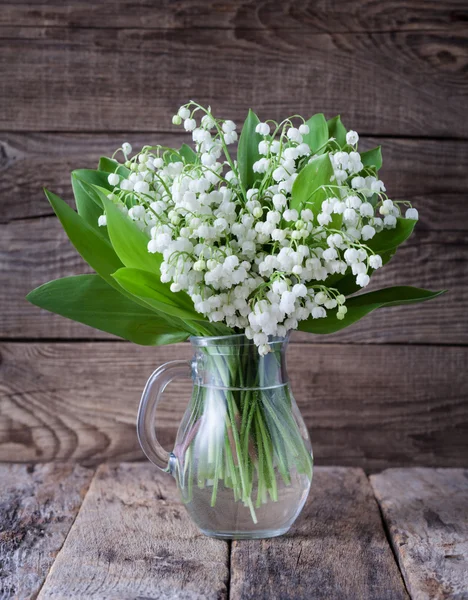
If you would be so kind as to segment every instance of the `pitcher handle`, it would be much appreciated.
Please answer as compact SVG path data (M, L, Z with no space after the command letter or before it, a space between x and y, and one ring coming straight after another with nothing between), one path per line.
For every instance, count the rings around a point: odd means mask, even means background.
M177 360L166 363L155 370L148 380L143 392L139 408L137 420L137 432L140 445L147 458L163 471L172 474L174 470L176 458L173 453L169 453L162 447L157 438L155 429L156 419L156 410L166 387L171 381L177 378L191 378L192 371L191 362L184 360Z

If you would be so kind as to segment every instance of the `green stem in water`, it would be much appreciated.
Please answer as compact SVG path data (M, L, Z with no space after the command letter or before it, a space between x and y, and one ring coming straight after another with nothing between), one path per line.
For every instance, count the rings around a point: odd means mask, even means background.
M192 398L192 410L187 427L189 431L198 426L185 452L184 476L181 482L185 489L185 500L191 502L195 493L192 487L194 478L200 489L210 489L210 506L215 507L220 496L232 493L235 502L240 502L249 509L253 523L257 522L256 508L260 508L268 501L276 502L279 498L282 487L292 485L294 471L311 477L312 463L310 453L303 439L294 414L294 404L287 384L277 385L275 375L281 367L281 354L262 359L254 347L248 345L231 348L229 352L221 345L203 348L204 360L203 366L210 378L208 384L197 386ZM209 426L211 418L217 425ZM252 498L256 486L256 499Z

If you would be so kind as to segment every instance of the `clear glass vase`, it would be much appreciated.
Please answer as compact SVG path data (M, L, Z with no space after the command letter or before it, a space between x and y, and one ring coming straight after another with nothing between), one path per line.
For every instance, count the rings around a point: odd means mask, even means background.
M222 337L193 337L191 342L195 352L193 360L169 362L157 369L149 379L142 396L137 425L140 444L147 457L160 468L175 477L183 501L193 521L205 535L226 539L266 538L281 535L288 530L299 514L306 500L311 485L313 462L309 436L290 389L285 362L288 338L275 338L269 341L272 351L261 357L254 343L241 334ZM155 431L157 405L165 388L171 380L178 377L193 378L193 394L178 431L175 448L171 454L165 451L158 442Z

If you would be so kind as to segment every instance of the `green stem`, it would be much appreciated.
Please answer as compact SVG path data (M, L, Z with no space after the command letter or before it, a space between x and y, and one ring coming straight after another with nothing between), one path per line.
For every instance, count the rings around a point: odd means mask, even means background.
M274 469L272 456L273 452L273 446L269 435L265 427L260 408L256 412L256 418L258 423L260 435L260 442L262 443L265 455L267 469L269 472L269 480L267 487L273 501L277 501L278 497L277 491L276 476Z
M223 500L226 494L232 493L235 502L241 502L249 509L253 523L257 522L256 510L269 501L276 502L280 497L282 486L291 486L294 472L305 474L310 478L312 465L310 454L301 435L294 413L294 405L287 385L274 385L276 374L281 367L281 358L279 354L262 359L254 347L250 345L231 348L229 353L221 343L216 346L203 347L203 368L210 377L210 383L198 386L192 397L192 405L186 431L192 431L192 436L185 451L183 472L180 483L185 489L184 499L191 502L195 493L192 486L194 478L199 488L210 492L210 506L215 507L222 494ZM215 418L218 411L226 411L219 425L209 427L210 419ZM200 441L199 435L209 436ZM225 429L221 434L219 426Z

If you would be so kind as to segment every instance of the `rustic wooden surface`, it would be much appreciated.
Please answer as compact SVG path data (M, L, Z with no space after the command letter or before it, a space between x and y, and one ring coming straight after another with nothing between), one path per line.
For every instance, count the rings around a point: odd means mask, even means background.
M309 499L300 517L289 533L284 536L268 540L254 540L232 543L231 564L231 598L253 599L292 598L296 600L326 599L395 600L408 597L400 574L385 536L378 508L368 481L362 469L335 468L316 469Z
M381 345L303 344L295 343L288 349L288 368L295 397L310 431L316 458L319 464L364 465L366 469L376 470L391 466L430 464L464 466L468 421L466 367L468 352L466 347ZM31 344L5 343L0 346L1 405L0 412L0 459L23 461L73 460L92 465L107 460L138 459L142 457L136 437L135 424L138 405L144 383L154 369L164 361L191 356L190 344L153 348L138 347L119 342L95 342L81 344L65 343ZM167 390L167 398L158 409L159 431L164 444L171 450L176 430L190 396L191 381L172 383Z
M222 599L227 597L229 574L229 548L226 542L204 537L192 523L178 497L174 480L168 475L164 475L151 464L126 464L115 467L103 466L98 469L79 514L58 557L39 595L39 599L98 599L159 598Z
M151 0L119 0L113 1L75 0L64 3L57 0L34 0L22 3L3 0L0 15L0 25L10 25L37 26L38 21L47 26L116 28L131 27L146 29L171 29L200 28L231 29L235 27L251 29L266 28L304 30L310 32L415 30L420 31L452 31L463 28L468 17L468 11L464 0L444 0L443 4L435 0L423 2L416 0L394 0L390 7L378 0L324 0L317 2L306 0L287 0L280 2L269 0L258 2L254 0L230 0L222 2L211 0L161 0L156 3ZM126 10L116 9L116 5Z
M216 106L219 115L227 114L236 121L245 118L247 104L254 106L259 114L280 120L286 115L308 113L316 107L328 114L340 113L361 133L371 134L468 137L468 123L465 118L466 66L468 59L466 32L418 31L313 33L306 29L295 30L266 28L253 30L234 27L230 29L179 29L151 31L138 28L102 29L94 27L22 27L17 25L0 27L0 49L2 73L0 129L8 131L130 131L171 130L170 116L183 101L194 96L202 104ZM51 66L57 63L63 67L59 74ZM21 98L21 102L12 102L11 98Z
M0 598L4 600L12 598L19 599L35 598L43 583L75 519L94 472L77 465L49 465L40 466L12 465L0 465Z
M468 293L467 242L468 82L468 8L465 0L284 0L123 0L96 2L92 0L0 0L0 292L0 359L0 458L6 460L73 460L87 463L140 458L134 428L137 401L147 376L164 358L184 356L187 348L141 349L109 342L115 338L30 306L23 298L29 290L50 279L88 271L69 244L41 191L45 185L72 202L69 172L75 168L95 166L97 159L128 139L136 148L151 141L178 145L187 137L169 123L176 108L191 96L241 123L249 105L260 114L282 118L295 112L341 114L344 122L360 132L362 150L382 143L385 163L381 174L392 197L411 200L422 215L415 234L374 281L379 286L405 284L450 290L449 294L428 304L378 311L351 328L324 339L295 333L290 362L300 353L304 373L293 372L294 387L314 440L318 460L326 464L347 464L373 469L405 465L464 466L468 457L468 415L465 401ZM161 413L165 442L170 444L188 389L174 387L170 397L177 401Z
M462 600L468 597L468 471L459 469L391 469L367 479L362 470L356 468L316 467L310 494L303 511L289 533L275 539L227 542L206 538L195 528L179 499L174 480L148 463L101 464L96 472L72 465L0 465L3 488L0 494L0 596L1 600L52 599L82 600L166 598L255 600L322 599L347 600L402 599L410 597L414 600Z
M390 469L371 477L371 482L389 531L392 544L411 597L416 600L468 599L468 469L430 469L416 468L412 469Z

